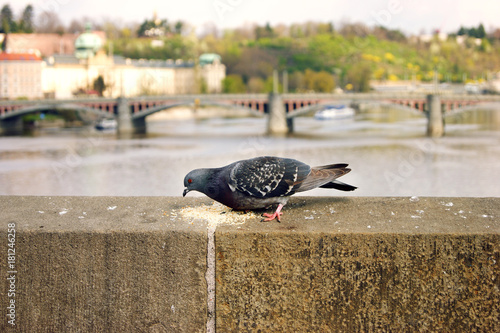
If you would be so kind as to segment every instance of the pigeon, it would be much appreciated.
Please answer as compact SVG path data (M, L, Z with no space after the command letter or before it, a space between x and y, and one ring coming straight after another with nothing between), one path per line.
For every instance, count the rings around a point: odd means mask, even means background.
M352 191L358 188L335 180L351 171L351 169L347 168L348 164L342 163L313 167L294 159L269 156L263 156L239 161L220 168L205 168L192 170L184 177L184 185L183 198L189 192L194 190L203 193L209 197L235 210L254 210L267 208L278 203L276 211L272 214L262 214L267 218L262 221L271 221L275 219L279 222L282 214L281 210L292 194L318 188L331 188L343 191Z

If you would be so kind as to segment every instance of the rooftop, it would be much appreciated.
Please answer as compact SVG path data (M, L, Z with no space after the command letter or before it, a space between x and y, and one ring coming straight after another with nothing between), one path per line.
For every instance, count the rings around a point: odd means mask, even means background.
M7 53L3 52L5 53L0 53L0 61L41 61L42 59L38 56L36 54L26 53Z
M185 61L180 59L174 60L171 59L167 60L158 60L136 59L129 59L119 55L113 55L113 63L116 65L152 68L191 68L195 65L193 60L189 60ZM74 55L59 54L55 54L45 59L48 66L61 65L80 65L81 63L79 58Z
M221 56L217 54L213 53L203 53L199 58L199 62L201 66L208 64L211 64L215 62L221 63Z

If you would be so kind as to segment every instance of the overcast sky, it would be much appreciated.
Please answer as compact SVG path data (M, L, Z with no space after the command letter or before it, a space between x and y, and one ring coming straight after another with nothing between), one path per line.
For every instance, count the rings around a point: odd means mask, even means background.
M371 26L375 24L401 30L406 33L416 34L422 31L429 33L435 29L439 29L444 32L456 32L461 25L469 27L483 23L487 31L494 27L500 27L500 1L496 0L375 0L368 1L350 0L312 0L306 1L290 0L286 1L268 0L150 0L2 0L0 4L9 3L17 18L28 3L35 7L35 15L44 10L52 10L57 12L66 25L74 18L78 19L87 16L98 20L103 18L118 19L122 22L141 22L147 18L151 18L155 10L159 17L172 21L182 20L201 28L205 22L213 22L221 29L240 26L246 23L264 24L268 21L272 25L280 23L302 23L308 21L332 22L336 24L343 22L361 22Z

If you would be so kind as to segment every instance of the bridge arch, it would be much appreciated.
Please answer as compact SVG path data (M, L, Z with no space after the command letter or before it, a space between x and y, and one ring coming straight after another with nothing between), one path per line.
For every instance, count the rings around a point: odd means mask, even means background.
M454 115L469 111L479 110L483 110L500 111L500 102L481 102L483 103L479 103L471 105L463 106L446 112L446 115Z
M201 100L198 104L193 101L183 101L160 105L158 105L141 110L137 112L132 112L132 119L137 119L144 118L154 113L162 111L181 106L187 106L194 107L195 105L200 106L213 106L217 107L233 109L238 112L233 115L241 115L253 117L263 117L263 113L262 113L251 108L233 104L232 103L228 103L209 101L205 101Z
M93 108L73 103L65 103L63 104L44 104L19 108L15 110L6 113L2 115L0 115L0 119L5 119L14 118L22 116L26 114L44 111L51 110L60 111L65 110L69 110L89 112L97 115L101 117L115 117L116 115L112 112L106 112L100 109Z
M344 105L348 105L352 104L351 101L343 100L344 101L337 100L334 100L330 101L323 101L313 104L302 107L288 112L286 116L289 119L305 115L314 112L318 111L325 107L329 105L337 104L338 105L342 104Z
M373 101L374 104L377 104L384 107L388 107L403 111L408 112L414 115L421 116L426 116L426 111L424 110L409 106L405 104L383 101Z

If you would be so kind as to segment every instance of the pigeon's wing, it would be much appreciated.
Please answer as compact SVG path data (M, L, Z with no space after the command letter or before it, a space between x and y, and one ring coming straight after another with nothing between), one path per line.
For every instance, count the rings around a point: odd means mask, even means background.
M316 167L313 167L308 177L302 182L301 186L297 190L297 192L306 191L319 187L324 188L333 188L346 191L350 190L354 190L356 187L339 182L335 180L351 171L351 169L347 168L348 164L340 163L342 164L334 164Z
M292 195L312 170L309 166L299 161L292 159L269 157L260 157L246 160L235 163L230 172L229 186L234 190L237 190L251 196L261 198L266 198Z

